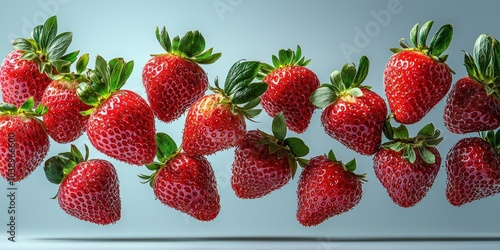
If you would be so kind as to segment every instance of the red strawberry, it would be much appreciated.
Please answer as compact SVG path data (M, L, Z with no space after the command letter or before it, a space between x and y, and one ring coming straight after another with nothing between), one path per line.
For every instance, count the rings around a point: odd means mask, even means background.
M19 108L11 104L4 104L0 105L0 175L7 180L11 182L17 182L22 180L29 176L40 164L48 153L50 145L48 136L43 124L36 116L41 116L47 112L46 107L40 105L33 111L34 103L33 98L28 98L26 102Z
M153 162L156 150L156 132L154 116L152 111L145 100L137 94L128 90L120 90L133 70L133 61L125 63L123 59L116 58L107 63L102 57L98 56L96 62L96 70L89 73L90 75L90 83L82 82L79 86L77 93L82 100L87 104L92 105L94 108L86 112L91 115L88 119L86 131L90 141L95 148L106 155L116 159L130 164L139 165L148 164Z
M319 86L319 80L315 73L306 67L310 60L306 61L302 54L300 46L298 46L295 52L291 50L280 50L277 57L273 55L273 66L266 64L263 65L259 78L263 78L263 82L268 83L268 89L262 96L262 107L271 117L275 117L279 112L283 112L288 128L297 133L303 133L309 126L315 107L309 100L310 96Z
M248 131L243 140L236 148L234 161L232 165L231 187L239 198L252 199L262 197L286 185L295 174L297 167L297 161L304 163L304 160L299 158L308 154L309 149L301 139L292 137L286 139L286 128L285 119L282 113L278 113L273 122L273 135L267 134L259 130L254 130Z
M84 132L86 128L86 124L89 116L82 115L81 112L91 109L92 107L79 99L76 92L80 82L88 80L82 74L88 62L88 53L80 58L78 63L79 67L76 73L59 74L56 78L46 89L42 98L42 103L48 107L48 111L43 117L44 124L50 137L59 143L69 143L79 138Z
M386 66L384 73L384 87L390 109L394 115L395 120L400 123L407 124L413 124L421 120L437 103L441 101L450 89L452 79L451 74L451 70L445 62L448 56L446 55L441 55L447 48L451 42L453 33L453 28L451 24L444 25L438 30L428 46L426 44L427 37L434 21L429 21L423 25L419 32L417 23L410 33L411 40L416 48L412 48L402 39L400 43L403 48L395 48L391 49L395 54L391 57Z
M362 181L364 181L364 175L358 175L353 172L356 167L355 159L348 163L344 164L336 159L332 151L327 156L318 156L311 158L309 162L305 167L301 174L298 184L298 203L297 218L298 222L304 226L314 226L318 225L331 217L347 212L356 206L362 198Z
M8 54L0 67L0 83L2 90L2 98L4 102L13 104L19 107L30 97L33 97L36 105L41 101L44 90L52 81L49 76L55 72L65 73L69 71L69 66L76 58L78 51L63 56L70 44L72 39L72 32L65 32L57 35L57 18L54 16L46 20L44 24L35 27L32 33L33 37L28 39L20 38L14 40L13 43L14 50Z
M121 216L121 202L118 177L115 168L110 162L100 159L94 159L88 160L88 149L85 144L86 154L85 159L78 149L72 144L71 152L61 153L48 159L45 163L44 169L47 179L54 184L60 184L58 194L58 201L60 208L68 214L78 219L102 225L112 224L119 220Z
M210 221L216 218L220 210L220 197L218 193L215 176L214 172L208 160L202 156L191 156L179 150L171 137L162 133L157 134L158 148L157 154L159 162L147 165L148 169L155 171L151 176L144 175L140 175L140 177L150 183L153 188L155 196L164 204L177 210L187 214L198 220L205 221Z
M432 186L439 171L441 160L440 152L434 147L442 140L439 130L435 130L433 124L428 124L421 129L416 137L409 138L408 129L403 125L397 128L391 128L389 123L384 129L391 132L385 134L391 140L383 144L381 149L376 153L373 160L375 173L377 177L393 201L398 205L405 208L411 207L415 205L423 199Z
M219 151L233 147L239 144L243 139L246 133L246 126L245 117L250 119L260 113L260 110L252 109L259 104L260 100L259 96L266 90L267 84L259 82L252 83L258 72L261 64L256 61L239 61L230 68L225 84L224 89L219 88L217 78L215 82L216 87L210 89L216 93L207 95L195 102L188 112L186 119L182 140L182 147L185 152L191 155L209 155ZM244 106L237 106L244 104Z
M482 138L477 137L465 138L458 141L450 150L447 155L446 160L447 183L446 190L446 197L450 203L455 206L461 206L468 203L495 195L500 192L500 160L499 151L500 133L491 131L482 133Z
M331 84L324 84L311 95L311 102L319 108L325 108L320 118L326 134L339 141L348 148L364 155L371 155L377 152L380 146L382 138L382 131L387 115L387 108L384 100L377 94L361 84L367 77L369 66L369 59L365 55L359 60L358 72L354 66L344 65L342 71L333 71L331 75Z
M465 52L465 63L468 75L458 80L452 89L447 99L444 111L444 124L448 130L454 133L461 134L491 130L497 129L500 125L500 90L495 82L498 77L498 73L500 69L500 62L496 57L496 51L499 44L497 40L486 34L482 34L477 39L474 47L473 56Z
M203 96L208 86L208 78L206 72L197 64L211 64L221 57L221 53L212 54L212 48L205 51L205 40L201 33L194 31L187 32L182 39L177 36L173 39L179 43L173 45L165 28L160 32L158 28L156 30L156 36L158 40L167 53L165 54L155 54L145 65L142 72L142 80L145 88L149 103L156 117L160 120L166 122L170 122L178 118L197 100Z

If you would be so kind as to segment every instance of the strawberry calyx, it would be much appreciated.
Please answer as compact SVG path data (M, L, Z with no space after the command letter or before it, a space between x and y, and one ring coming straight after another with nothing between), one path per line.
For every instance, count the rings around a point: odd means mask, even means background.
M84 156L76 146L72 144L69 152L63 152L51 157L45 161L44 166L44 170L46 177L48 181L55 184L59 184L63 182L67 175L79 164L88 160L89 156L89 149L87 145L84 145L85 149L85 154Z
M72 32L65 32L57 34L57 16L53 16L48 18L43 25L38 25L33 29L31 38L17 38L13 40L12 45L15 50L20 50L22 53L21 59L24 60L34 61L38 63L40 73L45 73L50 77L55 72L62 73L69 72L70 66L76 59L79 51L77 51L65 54L72 41Z
M488 34L481 34L477 39L474 45L472 57L469 53L465 52L464 63L469 77L480 84L482 84L488 95L491 95L495 98L500 100L500 77L500 46L499 41Z
M432 37L429 45L427 45L427 39L430 31L434 22L433 20L427 21L420 29L418 23L411 29L410 34L410 39L413 45L413 47L409 45L405 38L400 39L399 43L402 48L391 48L390 50L394 53L400 52L404 50L408 50L417 51L422 53L439 62L444 62L448 59L448 55L441 55L449 46L452 40L453 36L453 26L450 24L446 24L440 27L433 37Z
M479 132L480 137L491 145L494 149L497 154L500 154L500 130L495 131L491 130L492 131L483 131Z
M251 120L261 113L262 109L254 109L259 105L261 100L260 97L267 89L268 85L263 82L254 82L255 79L261 67L261 63L257 61L250 61L240 60L233 64L228 73L225 81L224 88L219 87L218 77L215 78L215 87L209 86L209 89L215 93L221 94L223 97L220 102L221 103L230 105L231 112L234 114L241 114L247 119Z
M334 103L340 98L347 100L352 100L352 97L362 97L363 95L361 88L370 89L370 86L362 86L362 82L366 79L369 69L369 60L366 56L362 56L359 61L357 70L355 65L345 64L341 70L342 71L334 70L330 76L330 84L326 83L321 85L318 89L313 92L310 98L311 103L319 108L325 108L331 104Z
M287 157L289 166L292 174L292 178L294 177L297 170L298 164L302 167L306 167L308 160L301 157L306 156L309 152L309 148L302 139L295 137L286 137L287 129L284 116L282 112L280 112L273 118L272 125L272 135L271 135L259 130L262 137L258 143L258 145L267 146L269 151L269 154L274 155L279 159Z
M410 137L408 129L404 124L394 128L390 123L392 117L390 114L384 125L383 132L389 141L382 144L380 147L398 152L403 151L403 157L412 164L414 163L417 157L415 150L418 150L419 154L426 163L431 164L435 163L437 157L428 149L436 146L444 139L441 136L440 130L436 129L432 123L427 124L419 131L415 137Z
M297 44L297 49L294 51L290 49L282 49L278 51L278 56L272 54L272 61L273 65L268 64L263 62L260 71L257 77L260 80L264 79L266 75L272 72L277 69L282 68L296 66L301 66L305 67L310 63L311 59L306 60L302 54L301 47Z
M86 70L85 73L88 81L84 81L79 84L76 92L79 98L85 103L93 107L94 108L82 112L82 115L88 115L90 114L114 93L122 88L133 71L134 63L133 61L125 62L124 58L113 58L108 62L101 56L97 55L94 70ZM82 69L86 63L84 58L81 63L83 65L77 65L77 71Z
M181 38L178 36L176 36L171 40L168 33L164 27L160 30L157 26L155 33L157 39L160 44L168 54L172 54L190 60L199 64L211 64L218 60L221 57L222 53L213 53L213 48L205 50L206 44L205 40L202 34L197 30L193 31L189 31ZM151 56L156 56L159 54L154 54Z
M44 115L48 112L48 107L43 104L42 103L38 104L36 108L34 106L35 102L33 97L29 97L19 108L16 106L12 104L8 103L0 103L0 115L23 115L27 117L33 118L34 117L40 117Z
M325 156L331 161L338 164L342 166L344 170L355 176L357 176L355 177L363 182L368 182L368 180L366 178L367 173L361 174L356 174L355 172L357 165L356 167L356 162L355 158L348 162L344 164L342 161L337 160L337 159L332 149Z
M87 53L79 57L76 63L76 72L72 72L60 73L57 74L52 76L53 81L54 80L58 80L75 81L79 83L84 82L88 82L89 80L87 76L87 70L88 72L87 66L89 62L89 54Z
M141 174L137 176L145 181L140 183L149 183L152 188L154 183L157 173L181 152L181 148L178 148L175 142L168 134L160 132L156 134L157 148L156 157L158 161L145 165L148 170L153 171L153 173L149 175Z

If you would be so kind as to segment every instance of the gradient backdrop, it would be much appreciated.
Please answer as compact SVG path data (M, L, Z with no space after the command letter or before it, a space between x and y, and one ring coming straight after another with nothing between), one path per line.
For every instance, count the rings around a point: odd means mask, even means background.
M409 38L409 32L415 23L421 24L431 19L436 20L431 35L441 26L447 23L454 24L454 39L446 53L450 54L448 64L455 71L454 82L467 73L463 64L463 50L470 52L479 33L488 33L500 39L497 13L500 1L426 1L396 0L360 1L286 1L242 0L136 1L18 0L0 2L0 53L2 57L11 51L11 38L29 36L31 29L52 15L58 15L59 31L72 31L74 35L71 49L90 53L93 59L98 53L105 58L120 57L135 61L135 69L124 89L134 90L145 97L141 79L141 71L151 54L163 52L154 35L156 26L166 26L171 35L184 35L185 31L199 29L206 38L207 46L224 54L214 65L203 66L212 82L217 75L223 81L230 66L239 59L258 60L270 63L272 55L282 48L295 48L299 43L304 55L312 60L308 67L316 72L322 82L328 82L330 72L346 63L357 63L360 56L367 55L372 64L365 84L372 85L374 90L385 98L382 86L382 77L385 64L391 55L389 48L398 46L398 40L402 37ZM475 202L459 208L451 206L445 198L445 170L443 164L433 187L421 203L410 209L400 208L392 202L375 176L371 157L357 155L326 135L319 121L321 111L317 110L307 132L299 136L312 148L309 157L326 153L333 148L340 160L348 161L355 157L358 164L358 173L367 173L368 182L363 185L364 196L359 205L349 212L333 218L316 227L304 228L295 219L297 178L281 189L263 198L255 200L239 200L230 187L231 166L234 152L230 150L208 157L215 171L221 198L222 210L214 222L200 222L161 204L154 196L150 186L141 184L137 174L148 173L147 168L133 166L113 161L120 178L122 201L122 219L114 225L99 226L74 219L62 211L53 197L58 187L48 182L41 166L27 179L17 184L17 240L70 238L77 239L105 238L226 237L302 237L339 239L352 238L402 238L459 237L500 237L500 196ZM442 120L444 100L420 122L409 127L412 134L430 121L443 132L444 140L438 147L444 159L450 147L461 138L475 135L456 136L447 131ZM170 124L157 122L157 130L169 133L179 144L185 116ZM8 224L7 182L0 179L0 225ZM259 128L270 132L270 118L263 112L255 123L248 122L248 129ZM52 141L49 156L69 149L69 145L60 145ZM0 245L7 242L6 226L0 226ZM84 136L75 143L81 147L89 140ZM105 157L92 148L91 158Z

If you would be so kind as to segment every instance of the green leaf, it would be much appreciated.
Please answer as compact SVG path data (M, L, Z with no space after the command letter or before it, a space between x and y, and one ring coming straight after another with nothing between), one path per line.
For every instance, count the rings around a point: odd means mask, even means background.
M419 23L415 24L413 28L411 29L410 34L410 39L414 46L415 47L417 48L419 46L418 42L418 38L419 24L417 24Z
M0 103L0 114L12 113L16 113L18 110L17 106L13 105L14 104L4 103Z
M267 89L268 85L267 83L260 82L256 82L248 85L244 88L239 89L238 91L234 93L233 97L231 98L231 102L234 104L243 104L260 97Z
M58 35L52 40L49 42L47 50L49 62L51 60L55 60L61 58L66 52L72 40L72 33L70 32L65 32Z
M433 24L433 21L431 20L427 22L421 27L418 38L418 46L417 48L421 49L426 47L426 43L428 36Z
M272 131L274 136L280 141L281 141L285 140L287 132L286 121L285 123L285 118L282 112L279 112L274 118L272 122Z
M313 92L310 98L310 102L317 107L323 109L327 107L336 101L338 97L333 90L329 87L320 87Z
M434 164L436 160L435 155L431 152L425 147L421 145L418 148L420 154L422 158L426 163L430 164Z
M344 165L346 169L352 172L354 172L356 169L356 161L357 160L353 159Z
M31 111L34 107L34 99L33 97L29 97L21 106L19 109L22 110L27 111Z
M407 127L405 125L401 125L397 127L395 127L393 128L394 136L395 138L404 139L409 138L409 133Z
M77 95L77 96L85 103L92 106L96 106L99 102L99 100L98 96L95 91L90 84L90 83L85 82L81 82L78 86L77 91L76 89Z
M329 160L333 162L337 162L338 161L333 151L334 150L331 150L329 151L327 156Z
M34 115L37 116L41 116L45 115L48 111L48 106L44 105L43 103L39 103L35 109L34 111Z
M302 139L294 137L289 137L291 138L287 138L284 140L285 144L289 146L292 153L297 157L302 157L306 156L309 152L309 147L304 143Z
M446 24L439 29L433 37L430 43L429 48L430 54L435 56L439 56L448 48L451 43L453 36L453 26L450 24Z
M28 51L34 51L35 49L32 44L27 39L21 38L16 38L12 43L13 47L15 50Z
M148 170L152 171L156 171L160 169L160 168L164 166L164 164L162 163L155 162L150 164L145 165ZM148 179L151 177L149 176L143 175L144 176L139 178L143 179Z
M179 36L175 36L172 41L172 52L176 52L179 51L180 42L180 38Z
M80 51L76 51L69 53L59 58L60 60L64 60L69 62L71 63L75 62L77 58Z
M84 157L83 156L79 149L74 145L72 143L70 150L71 154L73 157L76 163L84 162L83 161Z
M43 25L37 25L32 31L31 35L34 41L38 44L42 43L41 42L41 37L43 30Z
M477 39L474 46L473 51L473 55L474 61L478 69L478 72L480 76L480 80L484 80L484 74L491 60L493 55L492 50L492 45L491 41L486 34L481 34Z
M170 53L172 50L172 46L170 38L167 31L165 27L162 28L161 32L160 32L158 27L156 27L155 34L157 39L160 44L164 49L166 51Z
M250 109L248 110L244 110L242 111L245 118L250 119L251 119L259 115L262 111L262 109Z
M202 53L205 48L206 45L205 40L201 33L197 30L195 31L190 31L186 33L180 41L179 48L180 51L182 52L189 58L193 57L201 53Z
M85 71L89 62L89 54L87 53L83 55L78 59L78 60L76 64L76 70L78 74L80 74Z
M356 75L356 68L347 64L345 64L342 69L340 73L340 76L344 85L346 89L349 89L352 84L354 79Z
M43 48L47 48L49 44L50 41L56 36L57 32L57 17L55 16L51 16L53 17L48 18L43 25L40 42L40 46Z
M472 56L466 52L465 51L464 58L464 64L466 68L469 77L479 82L482 80L478 69L476 64Z
M407 145L408 144L398 141L395 142L388 145L389 149L393 150L394 151L398 152L404 149Z
M281 146L275 143L272 143L268 144L269 155L270 154L275 154L281 147Z
M353 85L351 86L359 87L361 84L366 78L368 74L370 65L369 60L366 56L363 55L360 59L358 65L358 69L353 81Z
M430 123L426 125L418 132L418 136L426 137L430 137L434 135L435 131L435 128L433 124L431 123Z
M348 92L351 96L356 97L362 97L363 95L363 91L362 93L361 89L356 87L357 88L352 88L348 90Z
M168 134L164 133L157 133L156 137L157 145L157 156L158 160L162 163L166 162L170 156L177 152L178 148L175 142Z
M242 108L244 110L248 110L252 109L256 107L260 104L261 100L261 98L259 97L257 98L256 98L252 100L251 100L245 104Z
M119 60L114 66L111 71L109 86L109 89L112 94L114 92L118 89L121 82L121 79L124 67L125 66L123 60Z
M291 174L292 178L293 179L297 171L298 166L297 161L292 155L288 154L288 163L291 170Z
M48 181L54 184L60 184L64 178L64 174L63 169L65 165L65 162L57 156L53 156L45 161L44 166L44 172L46 177Z
M416 154L413 148L409 145L407 145L404 150L403 155L403 156L406 160L412 164L415 162L416 158Z
M237 90L245 87L253 81L257 75L260 69L261 63L257 61L246 61L240 60L232 65L227 75L224 88L224 92L228 95L231 95Z

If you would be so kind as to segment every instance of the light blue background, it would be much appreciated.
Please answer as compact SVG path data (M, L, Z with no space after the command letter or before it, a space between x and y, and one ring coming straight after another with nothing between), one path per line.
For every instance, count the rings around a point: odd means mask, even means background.
M454 82L466 74L463 64L463 50L471 52L473 44L479 34L488 33L500 39L497 11L500 7L499 1L444 1L379 0L333 1L196 0L182 1L136 1L18 0L0 2L0 55L5 56L11 49L10 38L30 35L26 31L55 13L58 17L60 31L72 31L74 35L71 49L90 53L93 59L97 53L105 58L120 57L135 61L135 70L124 88L133 90L145 97L141 81L141 69L153 53L161 53L162 49L154 36L155 26L166 26L171 35L183 35L186 31L198 29L205 35L207 46L224 53L222 58L212 65L203 66L212 82L216 75L223 80L230 66L239 59L271 61L271 56L281 48L295 48L299 43L305 56L312 59L309 68L316 72L322 82L328 82L330 72L346 63L356 63L361 55L367 55L372 63L365 84L372 85L374 90L383 96L382 75L385 64L391 55L389 48L398 46L399 37L408 38L409 31L417 21L420 25L431 19L436 20L431 34L447 22L454 25L454 39L446 53L450 54L448 64L456 73L453 77ZM322 154L333 148L339 158L347 162L355 157L358 164L358 173L367 173L369 182L363 185L363 199L352 211L333 218L316 227L304 228L295 219L297 178L281 189L264 198L253 200L240 200L234 195L229 182L233 151L228 150L209 157L216 174L222 207L219 215L213 222L200 222L163 205L155 198L149 186L141 183L137 175L149 172L143 167L136 167L113 161L120 177L122 201L122 219L114 225L100 226L74 219L62 211L55 200L49 199L57 193L57 186L47 182L41 166L27 179L17 184L17 237L18 241L45 238L151 238L186 237L306 237L322 239L470 237L500 237L499 196L475 202L459 208L451 206L445 198L445 173L444 162L433 187L421 203L410 209L400 208L392 202L373 173L372 157L357 155L325 135L319 121L321 111L317 109L308 131L300 135L312 149L309 157ZM443 159L451 146L461 138L476 135L456 136L447 131L442 122L443 100L425 119L409 128L414 132L431 121L443 132L444 140L438 147ZM0 182L0 243L7 243L6 224L8 220L6 196L8 186L5 180ZM170 124L157 122L157 129L170 134L179 143L185 116ZM248 122L248 129L259 128L270 132L270 118L263 112L256 123ZM52 141L50 156L69 149L69 145L58 145ZM390 18L380 23L373 13L391 13ZM105 157L92 148L92 158ZM89 140L84 136L76 144L81 146ZM342 51L348 46L353 50L350 54ZM362 39L358 30L370 35Z

